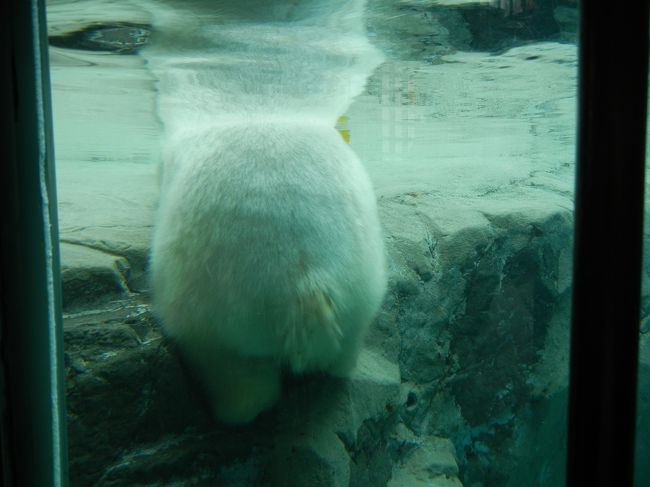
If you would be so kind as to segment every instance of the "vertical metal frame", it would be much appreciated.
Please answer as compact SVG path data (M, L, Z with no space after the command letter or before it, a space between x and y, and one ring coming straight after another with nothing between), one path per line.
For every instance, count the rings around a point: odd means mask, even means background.
M632 486L633 478L642 256L648 56L648 0L639 0L621 5L595 0L586 0L581 3L581 20L579 42L579 90L578 157L575 206L576 212L568 438L567 487L590 486Z
M2 216L0 282L2 300L0 304L0 351L2 379L2 478L4 485L44 487L67 485L63 367L58 240L48 58L44 0L9 0L0 6L0 58L2 73L2 89L0 95L0 117L4 137L0 169Z

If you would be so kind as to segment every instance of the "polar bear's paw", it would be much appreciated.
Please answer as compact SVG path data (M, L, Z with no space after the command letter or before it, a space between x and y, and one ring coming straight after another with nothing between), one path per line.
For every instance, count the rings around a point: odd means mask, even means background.
M200 349L194 348L188 355L190 362L203 385L211 405L214 418L224 423L231 424L243 424L254 420L260 413L273 407L279 399L281 390L281 370L276 360L247 357L243 357L236 353L228 350L218 349L213 350L208 347L201 347Z
M224 388L222 384L212 391L212 407L214 417L223 423L232 424L244 424L253 420L261 413L273 407L278 401L280 394L279 373L276 377L272 370L268 373L258 377L242 377L242 382L228 384L229 388Z

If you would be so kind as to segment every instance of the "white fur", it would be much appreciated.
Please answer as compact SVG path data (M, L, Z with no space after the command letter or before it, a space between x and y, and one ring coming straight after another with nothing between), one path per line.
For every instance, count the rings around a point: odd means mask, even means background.
M217 419L234 424L249 421L278 401L282 371L285 367L296 373L323 371L343 377L353 369L365 331L377 312L385 291L384 251L373 189L359 160L333 127L332 110L321 100L300 96L311 110L299 109L293 89L271 101L264 96L264 75L253 74L247 57L241 72L245 81L237 102L220 111L207 102L201 112L195 101L184 103L183 78L171 77L161 92L162 114L167 133L160 204L153 242L152 266L154 305L166 332L179 346L205 386ZM195 91L210 100L224 98L224 87L212 80ZM279 48L278 71L270 78L283 80L285 51ZM221 82L234 74L217 66L209 73ZM291 37L304 26L294 26L295 31L279 26L275 38ZM289 59L289 72L297 65Z

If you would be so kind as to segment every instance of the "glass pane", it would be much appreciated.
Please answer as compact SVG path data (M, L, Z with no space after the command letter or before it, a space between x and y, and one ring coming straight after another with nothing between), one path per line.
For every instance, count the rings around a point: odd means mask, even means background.
M575 1L511 1L285 0L48 1L63 266L67 392L72 485L124 485L479 486L564 485L576 94Z

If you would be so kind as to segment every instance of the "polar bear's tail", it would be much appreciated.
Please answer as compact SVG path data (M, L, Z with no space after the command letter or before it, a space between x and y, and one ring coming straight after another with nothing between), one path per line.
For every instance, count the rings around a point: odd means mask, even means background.
M325 369L340 353L344 335L335 304L327 291L316 288L304 291L297 296L288 314L288 318L282 333L282 352L284 360L288 363L293 372L298 373Z

